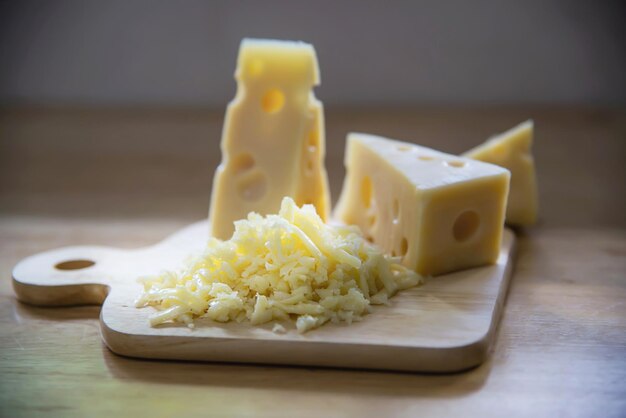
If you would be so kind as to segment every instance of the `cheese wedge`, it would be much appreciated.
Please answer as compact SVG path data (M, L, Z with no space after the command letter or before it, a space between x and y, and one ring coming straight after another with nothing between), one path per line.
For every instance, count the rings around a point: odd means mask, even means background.
M403 258L401 263L423 275L436 275L495 262L499 254L510 175L508 170L497 166L444 153L412 144L365 134L350 133L347 140L345 162L347 173L334 216L346 223L358 225L366 236L388 253Z
M323 163L325 152L325 136L322 104L314 96L312 87L319 84L319 70L316 54L312 45L300 42L245 39L241 42L235 76L238 86L236 96L227 108L221 141L222 161L215 174L211 198L210 217L213 236L222 239L230 238L234 230L233 221L244 219L251 210L262 215L278 212L283 197L288 196L294 199L297 205L313 204L324 221L328 218L330 200L327 174Z
M493 137L481 145L463 154L463 156L474 159L498 165L511 171L511 181L506 216L506 223L519 226L527 226L536 223L538 212L538 197L534 162L531 150L533 139L533 122L529 120L499 135Z

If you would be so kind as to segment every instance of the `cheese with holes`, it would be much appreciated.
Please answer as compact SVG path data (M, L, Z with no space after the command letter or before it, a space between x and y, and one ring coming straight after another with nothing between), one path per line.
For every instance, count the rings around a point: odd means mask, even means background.
M347 140L345 162L347 173L335 214L337 218L348 224L357 224L366 236L388 253L402 258L402 263L423 275L437 275L495 262L499 254L510 175L506 169L493 165L447 154L413 144L365 134L350 133Z
M319 83L319 72L316 54L312 45L300 42L245 39L241 42L235 76L238 86L236 96L229 105L226 114L221 141L222 161L215 174L211 200L210 217L213 236L222 239L229 239L234 230L233 222L246 217L248 213L253 211L264 215L277 212L284 196L292 197L298 205L313 204L322 218L327 220L330 202L327 175L323 164L325 149L325 136L322 104L314 96L312 88Z
M510 190L506 214L506 222L512 225L527 226L536 222L538 211L538 203L536 179L534 161L531 151L533 139L533 122L529 120L499 135L493 137L483 144L467 152L463 156L498 165L510 170L511 174Z

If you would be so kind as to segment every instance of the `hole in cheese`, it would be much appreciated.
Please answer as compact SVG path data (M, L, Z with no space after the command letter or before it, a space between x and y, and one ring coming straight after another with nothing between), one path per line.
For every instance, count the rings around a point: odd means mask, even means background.
M250 201L254 201L258 200L264 196L266 192L267 186L267 181L265 176L262 172L258 172L253 173L240 181L238 185L238 191L241 197L245 200Z
M454 161L446 161L445 164L452 167L459 168L465 166L465 162L456 160L452 160Z
M403 237L401 242L400 249L400 254L401 256L405 256L407 254L408 248L408 242L406 237Z
M411 150L411 147L404 145L400 146L399 147L398 145L397 150L402 152L406 152Z
M283 107L285 102L285 98L284 94L281 90L277 89L271 89L263 96L261 105L264 111L268 113L275 113L280 111Z
M394 224L398 222L399 216L399 202L397 198L396 197L393 201L392 210L393 218L393 222Z
M424 161L429 161L434 160L434 158L429 156L421 155L417 157L419 158L417 159Z
M369 176L365 176L362 181L361 188L361 195L362 201L365 207L368 208L371 206L372 201L373 189L372 182Z
M455 241L462 242L466 241L472 237L478 229L480 222L480 217L476 212L471 210L467 210L459 215L454 223L453 228L453 234Z
M70 260L63 262L57 263L54 267L58 270L75 270L84 269L91 266L95 265L95 262L91 260L81 259L75 260Z
M309 146L317 148L317 147L319 143L319 137L318 132L314 130L310 132L308 139Z
M319 138L316 131L309 132L308 141L308 145L305 147L309 155L304 158L307 158L306 169L306 175L309 176L313 175L315 166L315 162L318 144L318 140Z
M251 154L247 153L242 153L235 157L232 164L234 172L238 174L246 171L252 168L255 163L254 159Z
M306 172L307 176L311 176L313 174L314 170L314 163L313 159L309 158L307 161L306 168Z

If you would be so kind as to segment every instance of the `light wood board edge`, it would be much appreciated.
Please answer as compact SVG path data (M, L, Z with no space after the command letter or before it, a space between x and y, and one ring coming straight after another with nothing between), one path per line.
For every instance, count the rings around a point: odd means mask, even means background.
M326 342L315 341L269 340L212 337L208 338L128 334L110 327L101 314L100 319L103 340L109 349L115 353L127 357L172 360L307 366L313 366L439 373L458 372L473 368L484 362L493 343L499 322L505 303L514 267L516 248L516 239L512 231L506 229L504 239L510 240L510 248L500 287L491 315L490 327L484 335L469 344L447 347L392 346L383 344L369 344Z

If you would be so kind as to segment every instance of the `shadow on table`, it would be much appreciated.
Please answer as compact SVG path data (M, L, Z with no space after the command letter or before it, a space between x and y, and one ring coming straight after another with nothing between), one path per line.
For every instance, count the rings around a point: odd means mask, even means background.
M101 306L97 305L87 305L63 307L50 307L30 305L13 299L13 315L16 322L21 323L30 320L59 321L89 319L98 319L99 317Z
M459 397L480 390L488 378L491 368L490 358L480 366L464 372L443 374L417 373L307 367L191 362L136 359L119 356L113 353L102 343L102 351L104 362L112 377L124 381L136 381L167 385L245 388L304 391L323 393L340 393L362 395L404 397L418 397L422 396L448 398ZM31 321L67 321L87 319L98 319L100 306L84 306L57 308L40 307L24 304L14 300L13 307L14 320L19 323Z
M421 396L451 398L462 396L480 390L488 378L491 368L491 363L489 359L480 366L464 372L441 374L397 372L293 366L285 366L168 361L127 358L114 354L103 345L103 354L105 363L113 377L125 381L138 381L168 385L185 385L211 387L253 388L260 389L305 391L315 393L343 393L361 395L417 397Z

